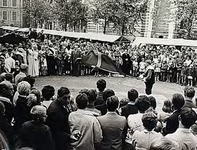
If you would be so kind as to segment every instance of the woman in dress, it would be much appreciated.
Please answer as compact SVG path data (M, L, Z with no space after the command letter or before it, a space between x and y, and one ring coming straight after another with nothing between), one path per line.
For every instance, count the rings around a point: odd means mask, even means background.
M38 48L36 44L32 44L30 48L28 50L28 75L30 75L34 77L40 76L39 75L39 65L38 52Z

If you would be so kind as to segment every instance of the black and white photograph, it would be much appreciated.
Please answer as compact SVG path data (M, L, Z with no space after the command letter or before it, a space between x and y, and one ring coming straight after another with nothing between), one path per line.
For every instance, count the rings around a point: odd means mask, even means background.
M0 0L0 150L197 150L197 0Z

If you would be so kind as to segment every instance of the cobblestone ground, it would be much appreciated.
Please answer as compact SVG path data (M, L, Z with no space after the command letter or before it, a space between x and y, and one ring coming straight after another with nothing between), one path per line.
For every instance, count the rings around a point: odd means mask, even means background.
M123 78L119 77L104 77L84 76L77 77L67 76L49 76L45 77L40 77L36 78L36 81L35 86L40 90L46 85L52 85L56 89L56 93L61 86L65 86L69 88L73 95L76 96L80 90L85 88L90 89L96 89L96 81L102 78L106 80L107 84L107 88L112 89L114 90L119 99L128 97L127 96L127 91L133 88L137 89L140 94L145 94L145 90L144 92L145 86L143 82L143 81L135 79L136 78L127 77ZM159 81L154 84L153 90L153 94L152 95L156 98L158 106L157 110L161 110L162 105L164 100L169 99L171 98L174 93L179 93L183 94L183 91L184 87L174 83L159 82Z

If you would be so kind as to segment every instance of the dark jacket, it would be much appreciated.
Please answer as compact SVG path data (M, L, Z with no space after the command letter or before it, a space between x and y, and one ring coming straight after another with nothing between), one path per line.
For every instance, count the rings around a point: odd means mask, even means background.
M3 115L0 115L0 121L1 119L0 124L0 129L4 135L6 137L4 138L8 138L7 139L10 145L11 144L12 146L13 143L14 131L11 125L8 123Z
M136 106L134 105L136 104L128 103L128 104L122 107L121 110L121 115L126 117L127 119L129 115L132 114L137 114L138 112L138 110Z
M155 83L155 75L154 68L152 66L148 66L145 73L144 74L145 80L146 78L146 83L153 84Z
M50 130L48 126L41 123L40 123L33 121L26 121L22 126L22 128L20 132L20 137L22 141L22 146L29 147L31 147L35 149L36 150L55 150L55 145L52 139L51 131Z
M5 97L0 96L0 101L4 104L6 112L5 113L5 117L7 122L10 123L11 123L13 116L14 112L14 108L10 100L11 99L9 99Z
M70 130L68 120L69 113L70 113L68 109L64 108L61 103L57 100L56 100L52 102L47 111L47 115L48 115L46 122L49 127L51 128L53 139L55 143L57 150L66 150L70 148Z
M173 133L178 129L179 125L179 121L178 117L180 113L181 112L177 110L177 111L174 112L171 116L167 118L166 125L166 126L163 130L163 134L164 136L170 133Z
M31 108L27 106L27 98L25 97L23 97L19 95L18 99L17 100L15 109L14 118L15 122L14 126L17 131L19 131L22 126L23 123L32 119L31 118L30 112Z

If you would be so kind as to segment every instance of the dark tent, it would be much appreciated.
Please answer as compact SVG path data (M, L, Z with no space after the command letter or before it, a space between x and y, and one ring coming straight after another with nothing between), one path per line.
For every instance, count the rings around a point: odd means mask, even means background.
M0 37L0 43L3 44L7 43L12 44L17 44L21 43L26 42L26 38L23 37L14 33L9 33L11 34L5 34L1 36Z

